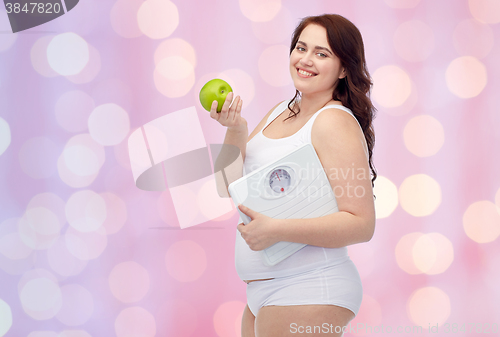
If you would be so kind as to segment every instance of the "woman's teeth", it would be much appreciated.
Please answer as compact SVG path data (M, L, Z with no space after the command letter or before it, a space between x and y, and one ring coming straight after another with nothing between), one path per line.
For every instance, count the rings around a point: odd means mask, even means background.
M299 69L298 72L303 75L311 77L311 76L315 76L313 75L315 74L307 72L303 70Z

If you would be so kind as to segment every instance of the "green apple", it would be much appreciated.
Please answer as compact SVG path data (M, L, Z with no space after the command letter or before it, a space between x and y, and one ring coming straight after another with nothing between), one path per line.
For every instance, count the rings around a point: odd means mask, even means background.
M225 101L226 97L228 93L232 92L232 88L228 83L223 80L219 79L213 79L206 83L202 88L199 95L200 101L202 106L208 111L210 112L212 103L215 99L218 103L217 112L220 112Z

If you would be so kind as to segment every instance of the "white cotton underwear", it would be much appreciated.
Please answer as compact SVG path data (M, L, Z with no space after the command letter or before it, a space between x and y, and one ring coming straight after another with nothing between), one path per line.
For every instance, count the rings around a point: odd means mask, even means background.
M314 269L307 272L296 275L261 281L254 281L249 283L246 290L248 307L255 317L261 308L265 306L319 305L334 305L349 309L357 316L362 300L363 290L359 274L355 266L352 261L349 259L344 262L337 265L324 268Z

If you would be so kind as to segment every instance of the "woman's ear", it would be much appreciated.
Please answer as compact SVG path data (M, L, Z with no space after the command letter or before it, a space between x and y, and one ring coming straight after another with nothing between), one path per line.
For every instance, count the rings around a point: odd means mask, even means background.
M344 79L342 78L346 77L347 74L345 68L342 68L342 70L339 76L339 79Z

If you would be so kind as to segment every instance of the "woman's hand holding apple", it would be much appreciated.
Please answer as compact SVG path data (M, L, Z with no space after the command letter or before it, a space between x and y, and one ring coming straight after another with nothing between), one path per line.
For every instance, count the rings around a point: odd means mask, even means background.
M215 99L212 103L210 113L210 117L214 119L224 126L234 130L241 130L247 128L247 123L245 119L241 117L241 113L243 101L241 99L238 95L231 104L234 95L232 91L227 95L221 110L219 113L217 111L218 103Z

